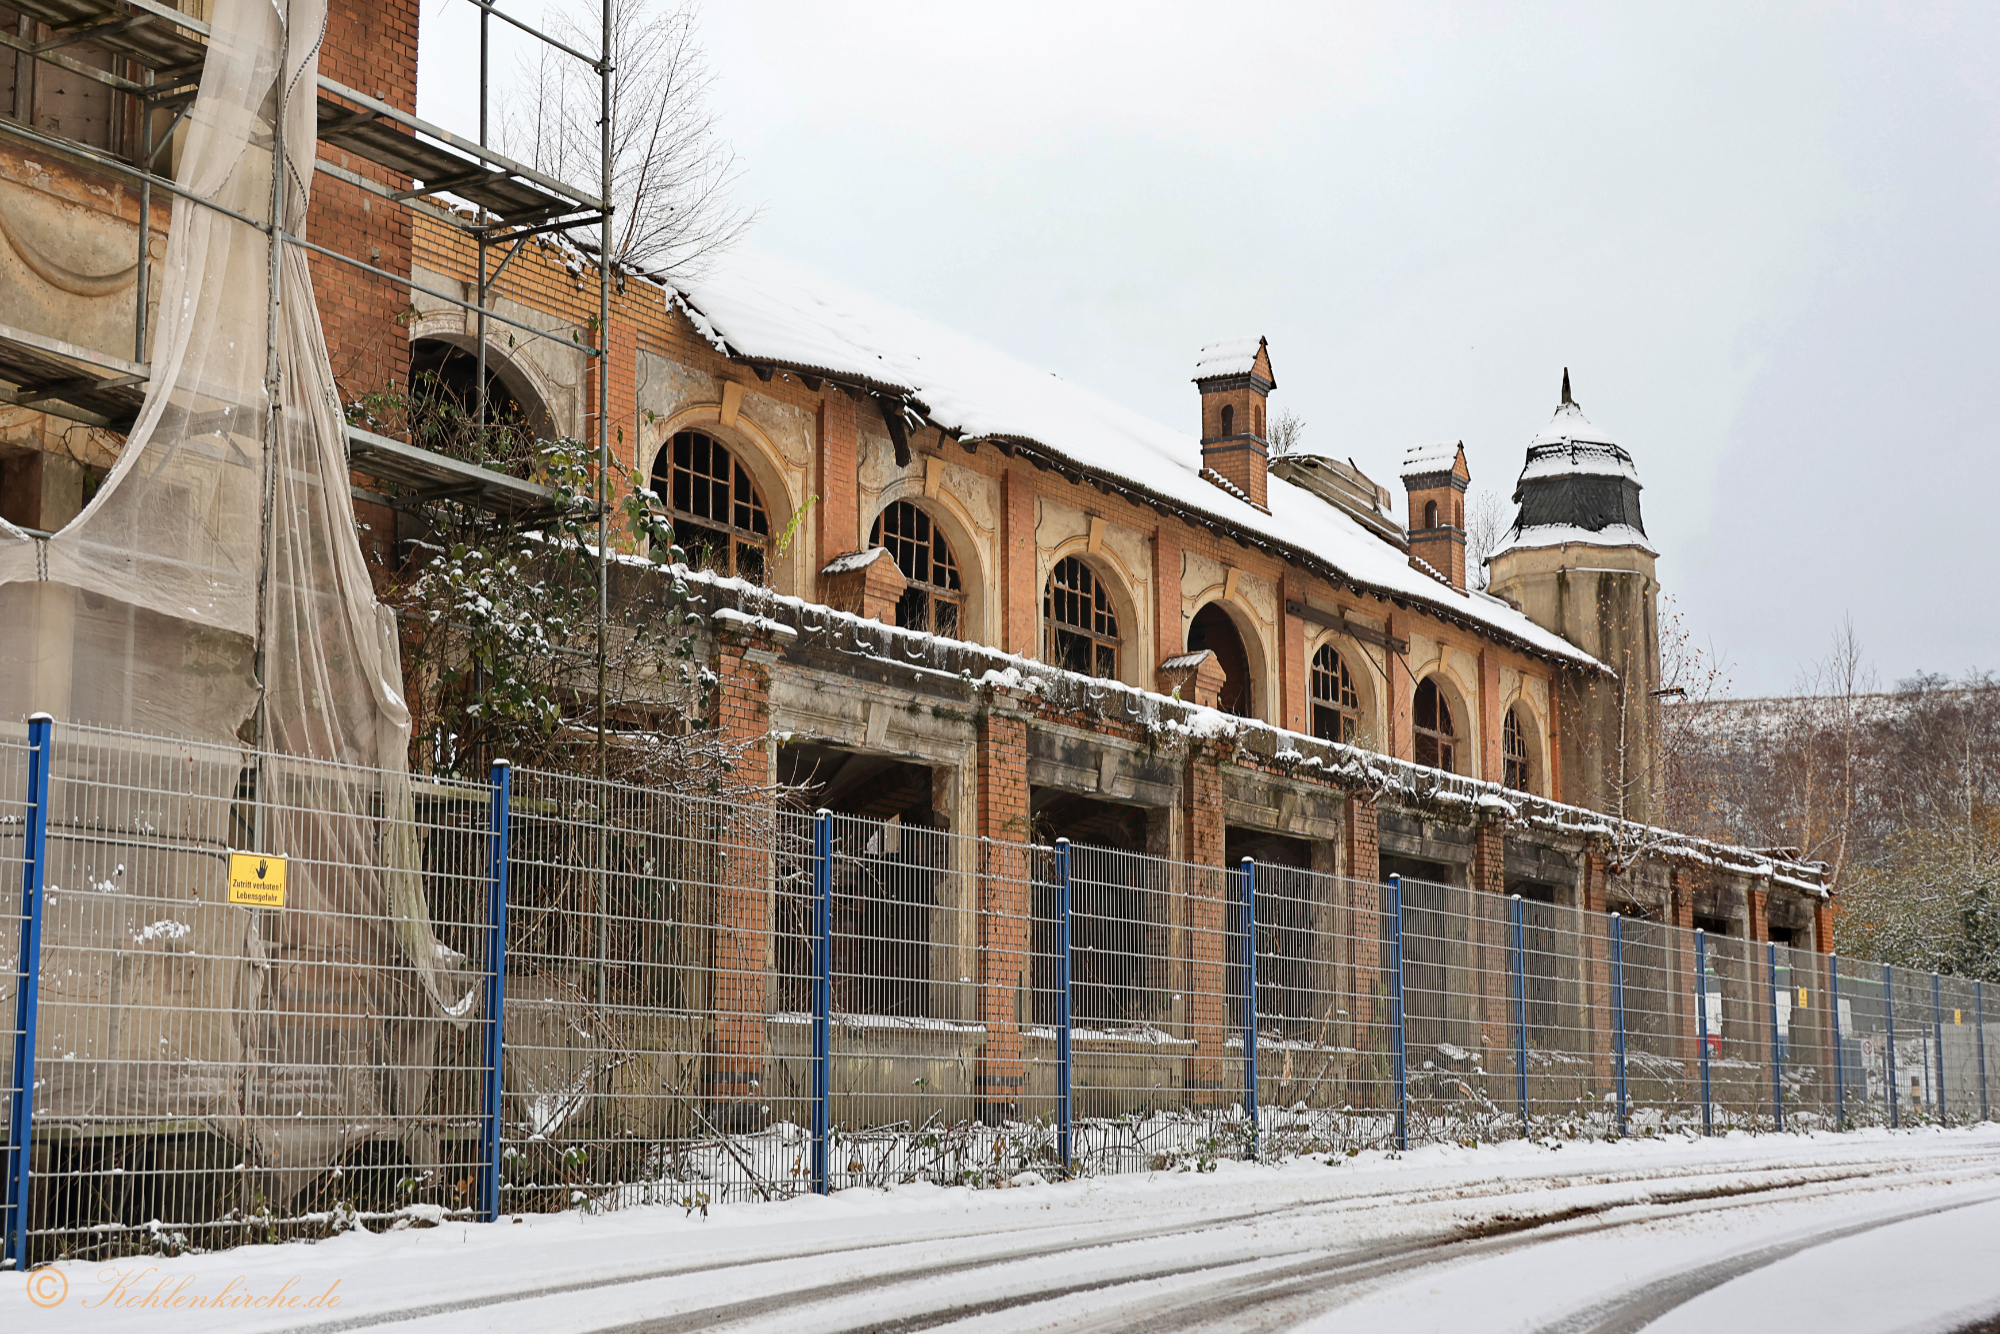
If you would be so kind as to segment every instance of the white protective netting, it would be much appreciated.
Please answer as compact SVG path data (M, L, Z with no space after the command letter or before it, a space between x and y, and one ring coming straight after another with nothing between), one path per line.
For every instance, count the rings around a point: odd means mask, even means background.
M162 1076L115 1092L87 1078L55 1079L37 1099L37 1119L185 1116L192 1098L213 1126L243 1143L247 1158L292 1183L355 1138L398 1132L423 1101L428 1052L409 1050L408 1032L436 1033L439 1013L465 1014L466 980L436 943L425 906L407 770L408 727L393 617L375 600L357 539L338 401L304 250L284 246L274 318L269 302L267 234L211 208L176 200L146 400L116 467L79 517L46 541L0 521L0 721L17 727L29 714L239 748L265 691L261 748L277 757L252 767L264 814L260 851L303 854L282 913L230 908L216 858L159 852L151 880L205 910L189 914L203 967L231 971L206 992L242 999L209 1015L210 1029L187 1039L185 1080ZM325 0L215 0L211 42L177 178L194 195L252 219L272 216L273 125L282 107L284 155L278 213L285 231L303 235L315 152L316 82ZM322 1116L262 1103L259 1064L314 1049L313 1026L352 1028L375 1024L397 1068L351 1069L327 1091ZM66 949L86 968L63 988L67 1000L123 1009L174 1008L183 990L122 958L116 940L64 938L54 914L44 964ZM272 994L288 957L399 976L358 1016ZM182 1041L131 1022L110 1051L41 1053L53 1063L105 1060ZM58 754L56 807L64 810L63 783L100 781L102 745ZM52 839L51 886L88 881L84 840ZM244 842L223 805L188 832L216 847ZM372 768L374 779L335 786L287 757ZM44 1034L64 1029L59 1015L44 1017Z

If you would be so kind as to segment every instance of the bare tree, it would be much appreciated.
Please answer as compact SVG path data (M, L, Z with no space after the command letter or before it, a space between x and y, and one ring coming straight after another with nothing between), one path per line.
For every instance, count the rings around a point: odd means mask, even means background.
M1467 568L1475 589L1487 588L1488 576L1485 561L1496 550L1511 526L1506 502L1500 494L1490 488L1481 488L1473 494L1467 507L1465 528Z
M1684 832L1729 841L1729 830L1717 817L1725 799L1715 767L1708 762L1709 741L1717 713L1729 691L1730 680L1725 663L1713 647L1696 644L1684 613L1671 594L1659 598L1658 625L1661 667L1657 790L1662 796L1662 824Z
M1281 457L1295 451L1301 444L1305 422L1291 410L1287 409L1280 412L1270 425L1268 444L1271 457Z
M691 2L669 8L644 0L627 0L616 8L612 40L615 87L611 140L613 223L612 258L631 268L680 276L698 273L704 261L742 237L756 216L732 203L731 191L741 174L737 156L721 138L708 98L715 76L698 41L697 7ZM519 85L501 104L502 149L558 179L596 182L601 168L598 73L572 57L538 44L537 53L523 64ZM582 52L598 50L597 6L569 0L548 17L552 34ZM576 239L594 250L599 242L594 226Z

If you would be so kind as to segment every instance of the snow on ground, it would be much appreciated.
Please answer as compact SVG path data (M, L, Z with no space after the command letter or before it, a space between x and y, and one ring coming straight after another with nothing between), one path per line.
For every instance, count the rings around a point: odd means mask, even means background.
M919 1185L773 1203L713 1206L706 1218L673 1207L537 1216L491 1225L453 1224L176 1258L68 1262L27 1277L0 1277L0 1319L7 1329L199 1331L375 1327L430 1331L532 1330L544 1334L612 1328L850 1331L901 1321L906 1329L1603 1330L1939 1333L2000 1309L2000 1125L1957 1130L1429 1148L1263 1165L1222 1162L1215 1171L1138 1174L983 1191ZM266 1303L215 1310L186 1304L218 1296Z

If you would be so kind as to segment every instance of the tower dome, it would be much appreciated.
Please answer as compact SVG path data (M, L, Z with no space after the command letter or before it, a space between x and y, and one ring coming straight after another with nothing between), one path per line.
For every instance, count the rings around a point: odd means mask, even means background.
M1646 538L1640 506L1641 483L1631 457L1609 432L1592 424L1572 397L1568 369L1564 370L1560 403L1549 425L1532 440L1512 499L1519 507L1515 522L1494 553L1515 548L1581 544L1652 549Z

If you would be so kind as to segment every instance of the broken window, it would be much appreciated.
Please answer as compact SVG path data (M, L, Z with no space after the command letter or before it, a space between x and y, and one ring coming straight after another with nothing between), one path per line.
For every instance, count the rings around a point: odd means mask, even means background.
M1312 665L1312 732L1317 739L1352 744L1358 732L1359 701L1353 678L1342 656L1330 645L1322 645L1315 654Z
M1047 656L1051 663L1068 670L1107 679L1117 679L1119 635L1116 617L1103 582L1090 567L1074 556L1060 561L1052 573L1045 595L1044 616L1047 628Z
M699 431L679 431L655 459L651 488L665 501L672 521L675 543L686 552L687 564L759 583L766 582L770 532L768 513L749 473L723 443Z
M1530 759L1526 739L1517 708L1510 708L1505 716L1502 741L1504 775L1503 783L1507 788L1523 791L1530 791Z
M897 623L900 627L956 638L962 637L963 592L958 566L943 535L927 513L909 501L897 501L877 518L870 545L884 547L891 553L908 584L897 606Z
M1417 687L1414 698L1414 736L1413 759L1417 765L1455 772L1456 739L1454 722L1448 702L1434 678L1428 677Z

